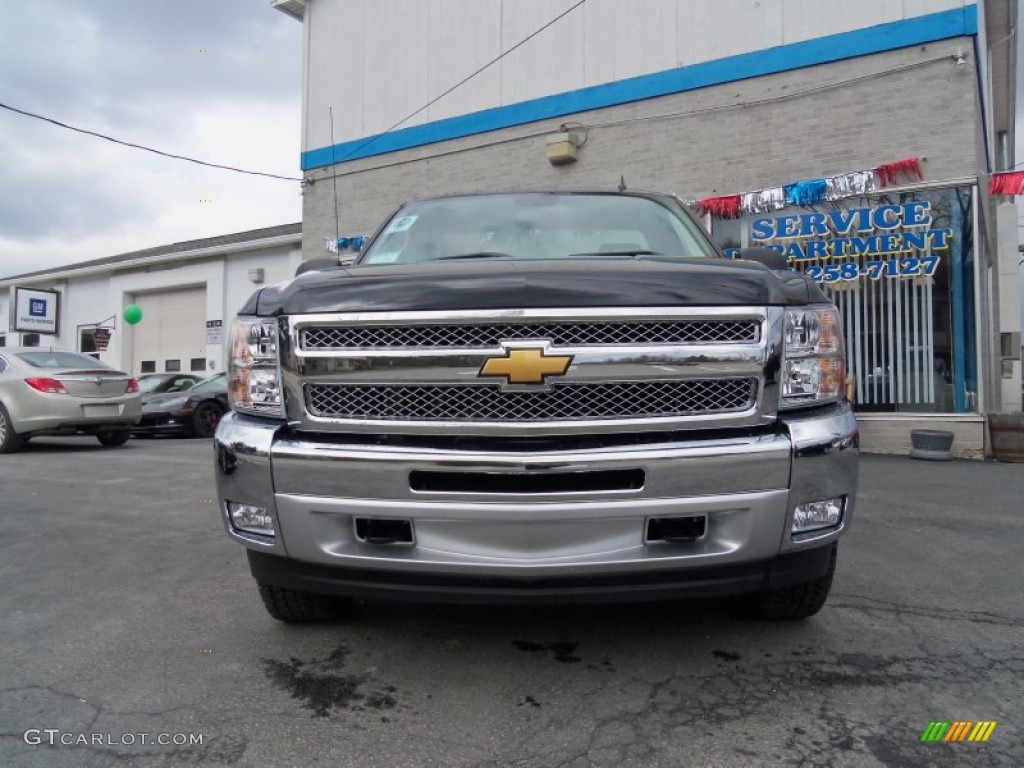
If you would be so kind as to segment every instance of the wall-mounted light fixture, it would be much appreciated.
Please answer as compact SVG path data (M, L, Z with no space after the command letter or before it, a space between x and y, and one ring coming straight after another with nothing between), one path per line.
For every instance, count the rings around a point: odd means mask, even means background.
M966 64L966 56L965 52L963 48L957 48L950 57L954 60L956 67L964 67Z
M546 143L546 156L551 165L563 165L572 163L577 160L577 150L587 142L587 131L582 125L574 124L561 124L558 133L548 139Z
M248 279L255 284L260 284L264 282L265 276L264 268L250 268L248 271Z

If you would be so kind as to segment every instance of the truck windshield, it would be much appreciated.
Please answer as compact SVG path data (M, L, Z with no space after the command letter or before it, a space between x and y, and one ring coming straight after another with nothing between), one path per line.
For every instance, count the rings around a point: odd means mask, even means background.
M452 259L536 259L642 257L695 258L718 255L697 225L672 200L620 194L523 193L456 197L413 203L401 209L388 223L361 257L359 264L401 264Z

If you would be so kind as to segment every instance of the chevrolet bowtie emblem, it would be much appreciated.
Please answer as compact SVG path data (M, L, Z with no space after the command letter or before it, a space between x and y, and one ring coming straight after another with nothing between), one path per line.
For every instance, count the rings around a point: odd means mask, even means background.
M542 348L517 348L506 350L504 357L494 357L487 360L479 371L479 376L505 376L507 384L543 384L547 376L565 374L574 358L570 355L562 356L547 356Z

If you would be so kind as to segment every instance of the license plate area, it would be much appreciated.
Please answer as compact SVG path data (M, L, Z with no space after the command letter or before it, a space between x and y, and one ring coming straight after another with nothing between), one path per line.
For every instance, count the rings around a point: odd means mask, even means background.
M83 405L84 415L89 418L116 417L122 414L123 404L98 404L96 405Z

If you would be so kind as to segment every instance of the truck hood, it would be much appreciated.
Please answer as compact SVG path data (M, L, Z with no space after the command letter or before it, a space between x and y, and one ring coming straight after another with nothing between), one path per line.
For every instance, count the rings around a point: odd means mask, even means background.
M405 311L598 307L631 307L804 305L822 296L808 279L797 273L775 273L758 263L713 259L677 260L621 257L554 261L489 259L427 262L419 264L350 267L308 272L287 283L263 289L249 299L241 314L269 315L332 312Z

